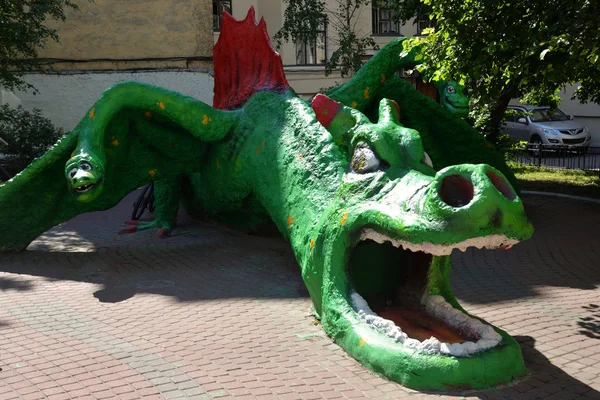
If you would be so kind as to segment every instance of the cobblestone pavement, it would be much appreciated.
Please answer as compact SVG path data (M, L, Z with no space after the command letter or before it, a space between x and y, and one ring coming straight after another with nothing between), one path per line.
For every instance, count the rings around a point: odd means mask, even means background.
M152 231L125 236L115 235L131 211L131 195L113 210L82 215L44 234L23 253L0 255L0 400L85 398L108 399L163 399L258 398L265 399L372 398L440 398L439 394L428 394L403 388L366 370L329 340L310 313L310 300L288 245L278 237L248 236L214 224L184 221L169 240L154 239ZM449 394L448 398L515 399L551 399L600 398L600 206L568 200L531 196L525 198L529 215L537 229L534 238L507 251L472 250L454 254L452 280L457 296L466 309L513 334L521 343L529 373L514 385L489 390Z

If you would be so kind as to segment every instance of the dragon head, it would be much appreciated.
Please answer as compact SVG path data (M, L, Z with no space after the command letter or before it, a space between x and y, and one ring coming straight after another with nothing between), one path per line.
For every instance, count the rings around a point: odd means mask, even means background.
M469 111L469 101L464 93L461 85L455 81L452 80L448 81L444 81L434 82L440 96L440 102L448 111L461 117L468 115Z
M104 180L104 171L103 164L96 159L93 155L83 152L79 154L75 155L68 160L65 167L65 176L70 190L77 200L83 202L89 202L97 198L102 191Z
M457 386L482 387L510 380L523 372L524 366L519 346L509 335L465 312L452 295L449 278L450 254L453 249L465 250L469 246L504 249L531 236L533 229L525 214L522 202L501 172L487 165L461 164L436 171L424 149L418 132L399 125L399 108L395 102L385 99L380 102L378 123L372 124L360 112L345 107L321 94L312 101L317 117L348 156L348 166L336 195L314 229L308 261L303 268L303 277L326 332L353 356L373 370L411 387L448 389Z

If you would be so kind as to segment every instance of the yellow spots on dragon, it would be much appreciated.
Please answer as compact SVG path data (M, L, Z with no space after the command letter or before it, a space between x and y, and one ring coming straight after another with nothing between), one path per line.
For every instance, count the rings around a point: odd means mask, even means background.
M359 347L363 347L365 344L369 344L368 343L364 338L360 338L360 340Z
M290 215L287 220L289 228L291 228L294 222L294 218Z
M152 113L150 111L146 111L144 114L145 118L149 120L151 120L152 116Z
M352 101L351 106L352 108L356 109L357 105L357 102L356 101Z
M96 117L95 112L95 108L92 108L89 112L88 116L89 116L90 119L95 119Z
M70 158L74 157L75 153L76 152L72 152L70 156Z
M220 169L220 163L218 159L216 161L216 165L217 169Z
M156 172L156 169L152 169L148 171L149 174L151 178L154 178L156 174L157 170Z
M302 160L304 158L303 154L299 154L296 156L297 160Z
M264 141L261 141L260 145L257 147L256 152L257 154L260 153L261 148L264 147L265 143Z
M368 86L367 88L365 88L363 92L363 96L365 99L369 99L370 97L369 90Z
M160 101L162 102L157 102L157 106L161 109L164 110L165 108L165 106L164 102Z
M111 144L115 147L119 146L119 142L118 139L116 139L113 135L112 139Z
M203 125L207 125L208 123L212 121L212 119L206 114L203 115L202 123Z
M382 73L380 76L380 83L384 83L386 80L386 75Z
M348 215L348 211L346 210L343 215L340 221L340 226L343 226L347 221Z
M314 248L315 244L315 239L311 239L309 245L310 249L312 250Z

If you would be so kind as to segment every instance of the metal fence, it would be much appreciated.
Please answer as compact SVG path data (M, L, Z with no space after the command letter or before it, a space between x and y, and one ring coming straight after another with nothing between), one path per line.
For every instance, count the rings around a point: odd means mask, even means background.
M521 149L516 149L507 153L507 160L525 165L530 165L553 168L592 170L600 171L600 147L591 147L585 148L581 147L535 144L529 144Z

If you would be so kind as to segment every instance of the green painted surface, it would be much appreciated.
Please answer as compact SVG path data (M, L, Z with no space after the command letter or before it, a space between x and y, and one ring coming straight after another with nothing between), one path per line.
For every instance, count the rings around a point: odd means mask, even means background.
M462 241L488 235L502 235L519 241L530 237L533 230L524 213L523 205L510 186L506 197L489 180L489 174L514 182L514 178L499 155L467 124L392 75L400 63L401 43L399 39L383 49L348 83L330 95L345 105L326 129L317 121L314 110L291 91L280 93L265 91L254 94L238 111L222 111L185 96L140 83L122 83L106 91L76 128L52 149L7 184L0 186L0 206L3 211L0 215L0 251L22 250L36 237L53 226L83 212L108 209L134 189L150 181L157 180L157 227L172 229L179 197L192 215L211 214L243 229L255 229L270 219L291 244L316 311L327 334L364 365L389 378L415 388L444 389L487 386L508 382L525 371L519 345L504 332L502 345L467 358L419 353L395 342L359 320L350 298L355 286L370 293L394 289L387 281L368 273L403 278L391 268L375 246L367 246L352 258L362 231L367 228L392 238L418 245L429 244L451 246ZM448 256L433 257L422 290L443 296L449 303L460 309L450 290ZM444 179L450 176L469 181L473 188L472 196L461 206L448 205L466 194L451 192L450 199L442 200ZM357 265L379 257L379 271ZM425 151L431 156L434 168L425 164ZM383 98L395 99L400 107L400 116L392 102ZM363 275L356 284L353 274Z

